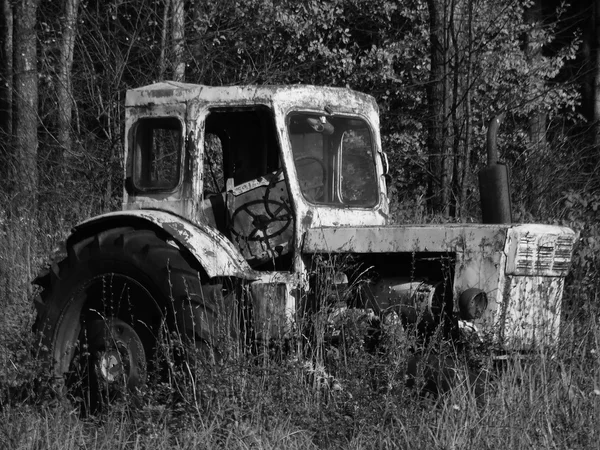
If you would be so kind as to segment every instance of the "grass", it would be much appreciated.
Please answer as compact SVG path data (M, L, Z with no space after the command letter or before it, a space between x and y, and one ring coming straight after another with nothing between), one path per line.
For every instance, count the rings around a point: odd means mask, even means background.
M567 305L560 346L551 352L541 353L526 361L508 361L499 367L484 358L483 365L488 369L484 397L475 397L469 380L459 365L452 389L436 398L420 395L420 389L407 387L404 378L405 351L392 352L379 356L362 351L359 344L343 354L325 353L323 358L344 389L336 390L323 388L304 366L304 361L292 357L277 361L247 357L226 361L215 367L195 367L151 384L140 408L134 409L118 403L100 417L81 418L70 403L55 395L36 357L36 343L29 332L33 316L30 281L50 247L62 236L45 234L39 225L18 223L10 225L4 223L0 255L2 262L0 353L0 449L277 449L385 449L406 448L443 449L486 448L597 448L600 441L600 330L600 309L594 287L588 281L596 275L579 267L566 294Z
M226 449L393 448L596 448L600 435L596 421L600 413L600 393L594 385L600 372L600 366L595 348L581 349L578 354L540 355L536 361L510 363L488 386L488 395L478 403L466 385L459 383L444 395L435 400L422 397L408 389L384 393L369 386L369 379L355 374L355 379L347 380L346 389L337 393L316 391L303 378L297 367L286 363L261 371L255 366L231 366L198 382L209 395L196 405L191 399L179 404L162 403L160 394L150 398L141 410L132 411L120 404L100 418L83 419L65 403L7 403L0 412L0 443L3 448L20 449L51 449L222 448Z

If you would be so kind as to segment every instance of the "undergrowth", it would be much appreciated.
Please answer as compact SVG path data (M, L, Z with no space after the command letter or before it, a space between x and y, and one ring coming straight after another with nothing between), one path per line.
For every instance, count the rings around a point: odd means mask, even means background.
M424 388L432 366L454 350L441 346L433 349L433 358L422 358L414 383L407 383L407 366L411 358L409 337L394 329L394 323L387 324L380 351L367 351L364 340L368 325L364 316L348 314L335 320L343 322L344 338L343 345L320 341L313 352L280 354L276 357L245 353L208 366L193 358L169 368L168 375L152 376L142 402L134 409L127 401L117 402L98 416L82 417L69 399L61 396L38 356L41 349L30 331L35 312L31 303L33 291L29 283L68 225L59 227L41 220L30 224L3 216L2 224L0 304L3 310L0 336L0 449L206 449L415 448L595 448L600 439L597 419L600 415L600 306L598 302L598 226L584 219L599 209L590 199L571 196L559 222L579 229L582 237L565 292L562 333L559 347L524 360L511 359L499 364L480 354L475 378L470 363L457 357L451 369L452 382L446 391L432 396ZM173 344L165 344L163 350L167 356Z

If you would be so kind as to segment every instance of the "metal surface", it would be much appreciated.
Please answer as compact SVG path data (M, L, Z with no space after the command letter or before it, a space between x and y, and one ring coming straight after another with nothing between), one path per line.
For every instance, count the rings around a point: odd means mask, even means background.
M479 181L480 199L483 223L490 224L508 224L512 223L512 218L510 192L510 179L508 166L502 163L496 163L483 168L479 172Z
M485 222L504 223L500 225L461 224L389 226L389 210L385 180L384 155L380 140L378 109L373 97L347 89L310 86L248 86L214 87L173 82L163 82L128 91L126 102L126 178L132 175L133 130L137 119L145 117L178 117L183 125L185 158L180 182L176 189L164 193L133 192L126 187L123 208L129 211L104 215L89 222L130 219L143 220L166 231L197 258L210 276L233 276L255 281L251 287L259 335L279 334L290 328L300 287L307 288L308 265L313 254L410 255L431 253L452 262L453 311L458 315L460 294L470 289L480 289L488 298L487 310L475 324L482 332L510 346L528 347L557 337L563 281L569 266L575 234L567 228L532 225L510 226L510 200L507 169L499 164L495 136L501 121L494 117L488 133L489 167L483 171L482 207ZM373 207L315 205L302 192L288 129L288 116L297 111L318 116L337 114L366 121L371 129L379 198ZM230 180L221 202L207 203L203 190L204 143L207 118L214 109L236 111L250 107L267 109L273 121L279 155L280 171L276 172L281 185L276 196L269 195L271 183L262 178L235 185ZM275 259L286 254L292 260L282 272ZM383 285L396 298L402 297L393 282ZM250 268L249 262L256 267L272 261L271 269L261 271ZM228 220L219 219L219 208L224 213L231 209ZM388 274L388 281L411 274ZM285 212L284 216L269 213L269 208ZM233 233L227 220L237 226ZM266 213L259 209L264 202Z
M490 122L488 126L486 138L486 142L488 162L489 167L498 163L497 134L499 128L504 118L504 112L494 117Z
M405 277L394 277L381 279L371 287L372 300L374 308L378 314L385 316L390 313L397 312L401 313L408 322L413 323L420 321L424 321L435 322L440 315L443 304L441 304L441 298L436 298L436 293L439 293L440 285L433 285L423 280L411 280Z
M571 253L578 234L565 227L533 224L517 225L446 225L375 227L346 227L342 228L322 227L309 229L305 235L303 251L307 253L339 254L344 253L373 254L428 252L448 253L456 258L453 283L454 311L459 312L459 296L465 290L475 288L482 290L488 298L487 308L482 318L475 322L481 333L502 344L507 348L524 349L557 342L560 319L560 302L566 270L570 265Z
M132 210L108 213L87 220L77 225L75 230L103 222L108 226L112 223L122 226L132 219L142 220L150 226L156 226L164 230L178 243L188 250L200 263L209 277L224 276L232 276L250 280L258 279L262 276L251 268L231 241L212 228L201 223L193 224L188 221L169 212L154 210Z
M165 105L195 101L213 106L223 106L229 104L240 105L244 104L251 105L263 104L268 105L297 105L312 110L325 111L327 107L334 111L362 112L372 108L377 108L374 98L369 95L343 88L302 85L278 86L212 86L166 81L130 90L126 93L126 107L137 106L150 106Z
M123 209L148 208L166 209L193 221L204 220L201 216L203 198L202 179L204 124L210 108L238 108L264 106L271 109L274 117L282 165L289 189L289 196L295 211L294 235L299 236L315 219L320 226L366 225L382 225L388 222L388 204L383 164L384 158L380 142L378 108L373 96L343 88L321 87L303 85L287 86L236 86L216 87L173 82L168 81L138 88L127 92L126 107L126 129L132 129L139 118L168 116L185 117L188 159L186 165L188 173L178 191L153 195L133 195L125 188ZM292 111L303 111L321 114L326 111L363 119L370 125L375 151L379 154L376 159L379 194L377 205L372 208L330 208L316 207L308 203L301 192L286 126L286 117ZM125 178L131 177L132 158L132 138L129 132L126 144L127 164Z
M445 224L443 225L371 226L355 227L317 227L307 230L302 251L309 253L388 253L421 251L430 252L450 252L465 251L483 246L495 245L495 251L503 248L507 227L488 225L461 225Z
M570 228L535 224L516 226L511 228L508 238L506 251L507 257L507 264L506 273L510 275L533 276L566 276L570 267L572 250L578 236Z
M252 314L255 336L264 343L268 343L270 339L280 339L284 337L289 337L290 333L293 328L296 306L295 298L289 290L289 284L285 283L277 283L270 280L267 282L257 281L250 284L250 290L252 302Z
M512 222L512 217L510 191L510 179L508 166L498 161L497 138L497 132L505 114L499 114L492 119L488 127L487 136L487 143L488 165L479 171L480 202L482 213L482 222L488 224L497 224L504 223L508 224Z

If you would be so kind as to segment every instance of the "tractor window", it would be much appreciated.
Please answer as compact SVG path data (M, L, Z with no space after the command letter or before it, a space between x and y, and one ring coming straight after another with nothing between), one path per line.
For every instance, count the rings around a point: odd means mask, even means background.
M364 120L346 117L317 115L310 113L291 113L288 119L289 133L299 185L305 199L311 203L344 206L373 207L378 203L378 182L375 163L375 154L369 126Z
M365 127L357 127L344 132L342 139L341 150L341 199L345 204L372 206L376 204L378 199L378 190L376 173L374 163L373 165L374 157L369 130Z
M234 185L238 186L266 175L277 170L279 166L279 154L274 122L271 111L267 108L245 109L213 109L206 118L205 129L205 153L203 178L205 191L219 192L224 189L224 180L233 179Z
M172 117L162 118L142 118L136 124L134 130L134 168L133 181L136 188L142 190L163 190L167 191L174 190L180 183L180 171L183 137L182 125L179 119Z
M225 184L223 158L223 148L222 143L218 135L211 133L206 133L204 143L204 172L203 176L204 184L204 189L205 195L209 195L221 193L225 190Z

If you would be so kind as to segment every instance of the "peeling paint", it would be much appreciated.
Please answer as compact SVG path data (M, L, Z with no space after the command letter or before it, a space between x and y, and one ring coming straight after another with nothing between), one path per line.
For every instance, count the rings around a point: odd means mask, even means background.
M453 310L458 311L457 298L465 289L476 288L483 290L490 300L485 315L475 323L482 333L490 336L506 348L524 349L557 342L560 322L560 303L565 274L570 264L571 253L578 234L565 227L535 224L515 225L441 225L370 227L346 227L342 228L322 227L307 230L303 248L303 252L330 254L356 253L361 254L384 253L440 252L456 255L456 263L453 285L455 305ZM523 242L531 247L522 250ZM526 261L520 262L518 256Z
M558 335L562 289L576 235L570 229L543 225L463 225L459 224L390 226L377 105L373 97L347 89L310 86L241 86L215 87L167 81L127 91L126 100L126 178L132 176L133 167L131 131L140 117L177 117L184 123L185 157L182 181L172 192L131 192L125 189L123 212L103 215L79 225L84 226L102 221L137 219L162 229L197 259L211 277L231 276L254 281L250 286L257 322L262 334L281 333L291 328L299 293L308 286L308 265L314 255L348 254L373 255L394 255L430 252L439 255L449 255L452 262L454 313L458 311L457 299L464 290L474 288L484 290L489 300L487 312L476 323L477 327L508 347L528 348L535 344L555 342ZM288 128L288 116L295 111L322 116L337 114L361 120L370 127L376 171L377 204L372 207L356 207L341 203L336 207L310 202L301 190ZM279 145L279 185L277 201L289 208L289 217L276 221L259 211L262 203L269 204L270 173L236 186L234 182L212 198L214 205L204 198L203 182L205 123L212 107L235 110L259 106L269 111L274 122L273 141ZM398 277L405 277L410 274L398 273L389 276L381 286L387 286ZM236 211L247 212L248 224L233 216ZM256 228L268 235L264 240L256 239ZM286 261L284 271L278 263L278 259ZM269 236L277 237L277 241L269 242ZM257 270L262 264L269 269Z
M120 224L127 223L127 219L142 219L150 225L157 226L167 232L199 261L209 277L226 276L231 276L249 280L260 279L262 275L252 269L231 242L215 230L201 223L193 224L186 220L166 211L150 210L132 210L103 214L78 224L74 229L79 229L90 225L113 220Z
M371 226L334 228L330 227L320 227L307 230L303 251L310 253L356 253L409 252L426 250L432 252L455 252L466 247L484 249L489 246L499 248L503 247L507 227L488 225L476 225L468 226L452 224L448 225L420 225L375 227Z

